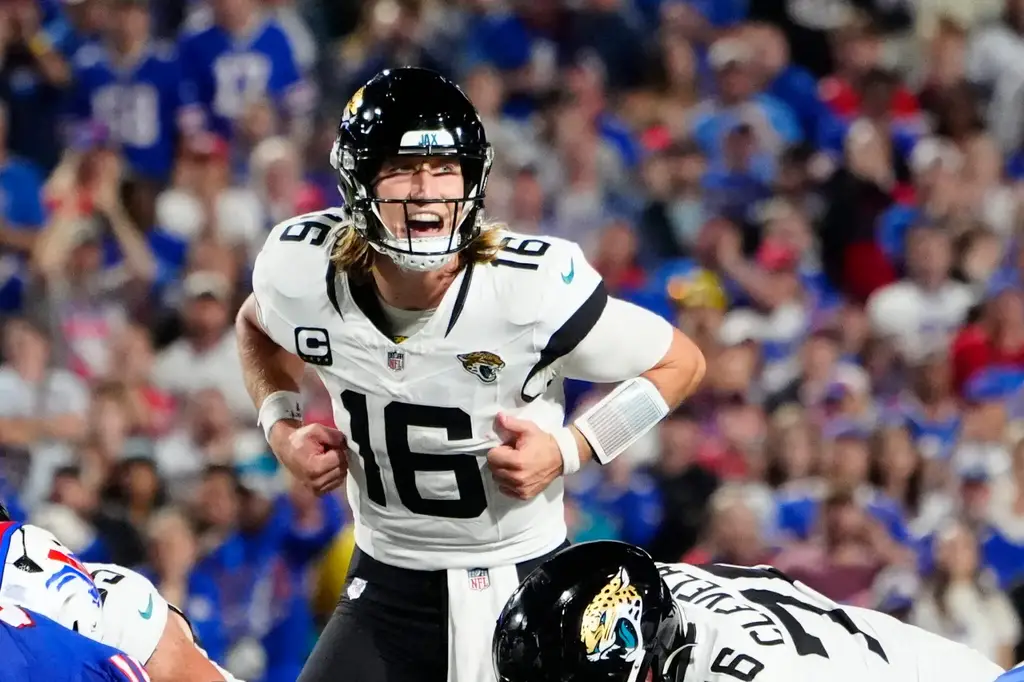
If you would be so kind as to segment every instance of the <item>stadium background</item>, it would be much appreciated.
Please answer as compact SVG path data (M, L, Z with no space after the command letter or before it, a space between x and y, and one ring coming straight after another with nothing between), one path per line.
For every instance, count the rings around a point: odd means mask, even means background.
M590 467L570 479L566 514L574 540L615 537L645 546L660 560L773 562L838 601L881 608L981 650L1003 665L1019 659L1024 592L1024 212L1024 1L983 0L169 0L1 0L0 25L0 306L4 315L0 375L0 494L21 517L48 527L85 558L142 567L168 599L184 606L211 654L244 679L292 682L338 595L352 545L343 498L314 499L276 469L244 390L232 332L232 315L248 291L249 268L272 223L337 201L328 155L338 115L356 86L383 67L415 63L457 78L481 112L498 155L488 190L488 212L520 231L578 240L613 292L678 321L709 357L705 386L653 434L607 468ZM309 419L331 422L329 398L312 376L306 387ZM602 389L568 383L572 405L585 405Z

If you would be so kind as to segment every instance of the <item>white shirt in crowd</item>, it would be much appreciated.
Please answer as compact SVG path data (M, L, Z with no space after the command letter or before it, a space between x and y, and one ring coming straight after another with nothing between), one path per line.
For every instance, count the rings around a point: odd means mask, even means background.
M50 370L40 384L36 385L27 382L12 367L4 366L0 368L0 418L57 417L67 415L78 415L85 417L88 410L90 398L87 386L74 373L61 369ZM30 447L31 464L22 492L22 501L30 507L48 494L54 471L60 467L70 464L74 458L74 450L70 444L52 440L40 440Z
M1020 634L1020 624L1011 604L1004 594L994 589L983 594L973 583L951 585L945 594L944 609L940 608L936 596L924 590L916 601L910 619L912 624L944 637L971 647L995 662L999 661L1001 648L1015 646Z
M866 309L873 331L880 336L892 338L896 343L897 348L907 359L918 360L932 352L948 347L951 336L962 324L975 301L975 295L967 285L950 280L946 282L933 292L926 291L911 280L902 280L877 290L868 300Z
M252 423L256 415L256 411L246 390L234 334L227 331L218 343L205 352L197 352L187 339L180 338L159 354L154 365L153 378L157 386L179 396L188 396L206 389L216 389L220 391L232 413L244 423Z

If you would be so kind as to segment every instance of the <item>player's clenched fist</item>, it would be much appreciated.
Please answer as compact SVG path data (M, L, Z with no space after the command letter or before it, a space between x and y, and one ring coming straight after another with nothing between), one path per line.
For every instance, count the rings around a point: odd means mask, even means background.
M553 436L530 421L499 414L497 423L511 435L506 443L492 448L488 453L488 464L494 479L503 493L512 497L525 500L530 499L541 493L562 471L563 464L560 449Z
M337 488L344 482L348 467L346 455L347 445L346 438L341 431L318 424L299 426L292 420L281 420L274 424L270 434L270 445L276 456L295 477L318 494L323 494Z

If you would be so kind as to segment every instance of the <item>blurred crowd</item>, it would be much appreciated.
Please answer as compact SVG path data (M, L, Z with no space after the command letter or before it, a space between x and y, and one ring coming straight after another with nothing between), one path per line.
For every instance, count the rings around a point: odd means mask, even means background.
M338 116L353 91L380 68L425 65L455 78L479 108L497 153L486 210L515 230L578 240L614 294L664 314L697 341L710 362L705 386L658 430L608 467L591 466L570 479L567 512L573 539L618 538L647 547L658 560L776 565L840 602L878 608L977 648L1005 667L1024 655L1024 211L1024 0L1 0L0 20L0 495L20 517L49 528L86 559L139 567L191 618L211 655L243 679L292 682L340 591L352 543L344 498L316 498L280 471L259 430L241 378L231 323L265 235L275 222L338 202L329 153ZM305 387L309 419L331 423L330 399L313 374ZM605 388L567 382L568 402L579 410Z

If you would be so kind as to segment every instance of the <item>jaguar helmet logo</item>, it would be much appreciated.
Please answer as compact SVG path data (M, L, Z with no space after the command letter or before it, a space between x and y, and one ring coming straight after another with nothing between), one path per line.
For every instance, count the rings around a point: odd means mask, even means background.
M363 102L363 94L365 87L364 85L357 90L349 101L344 111L343 119L347 120L355 116L358 110L361 106Z
M584 645L587 659L591 661L617 659L627 662L637 663L643 658L644 650L640 625L642 608L642 598L634 586L630 583L628 574L623 567L616 574L593 599L585 609L581 622L580 639Z
M499 373L505 366L505 362L496 354L484 350L456 355L464 369L477 377L485 384L491 384L495 382Z

